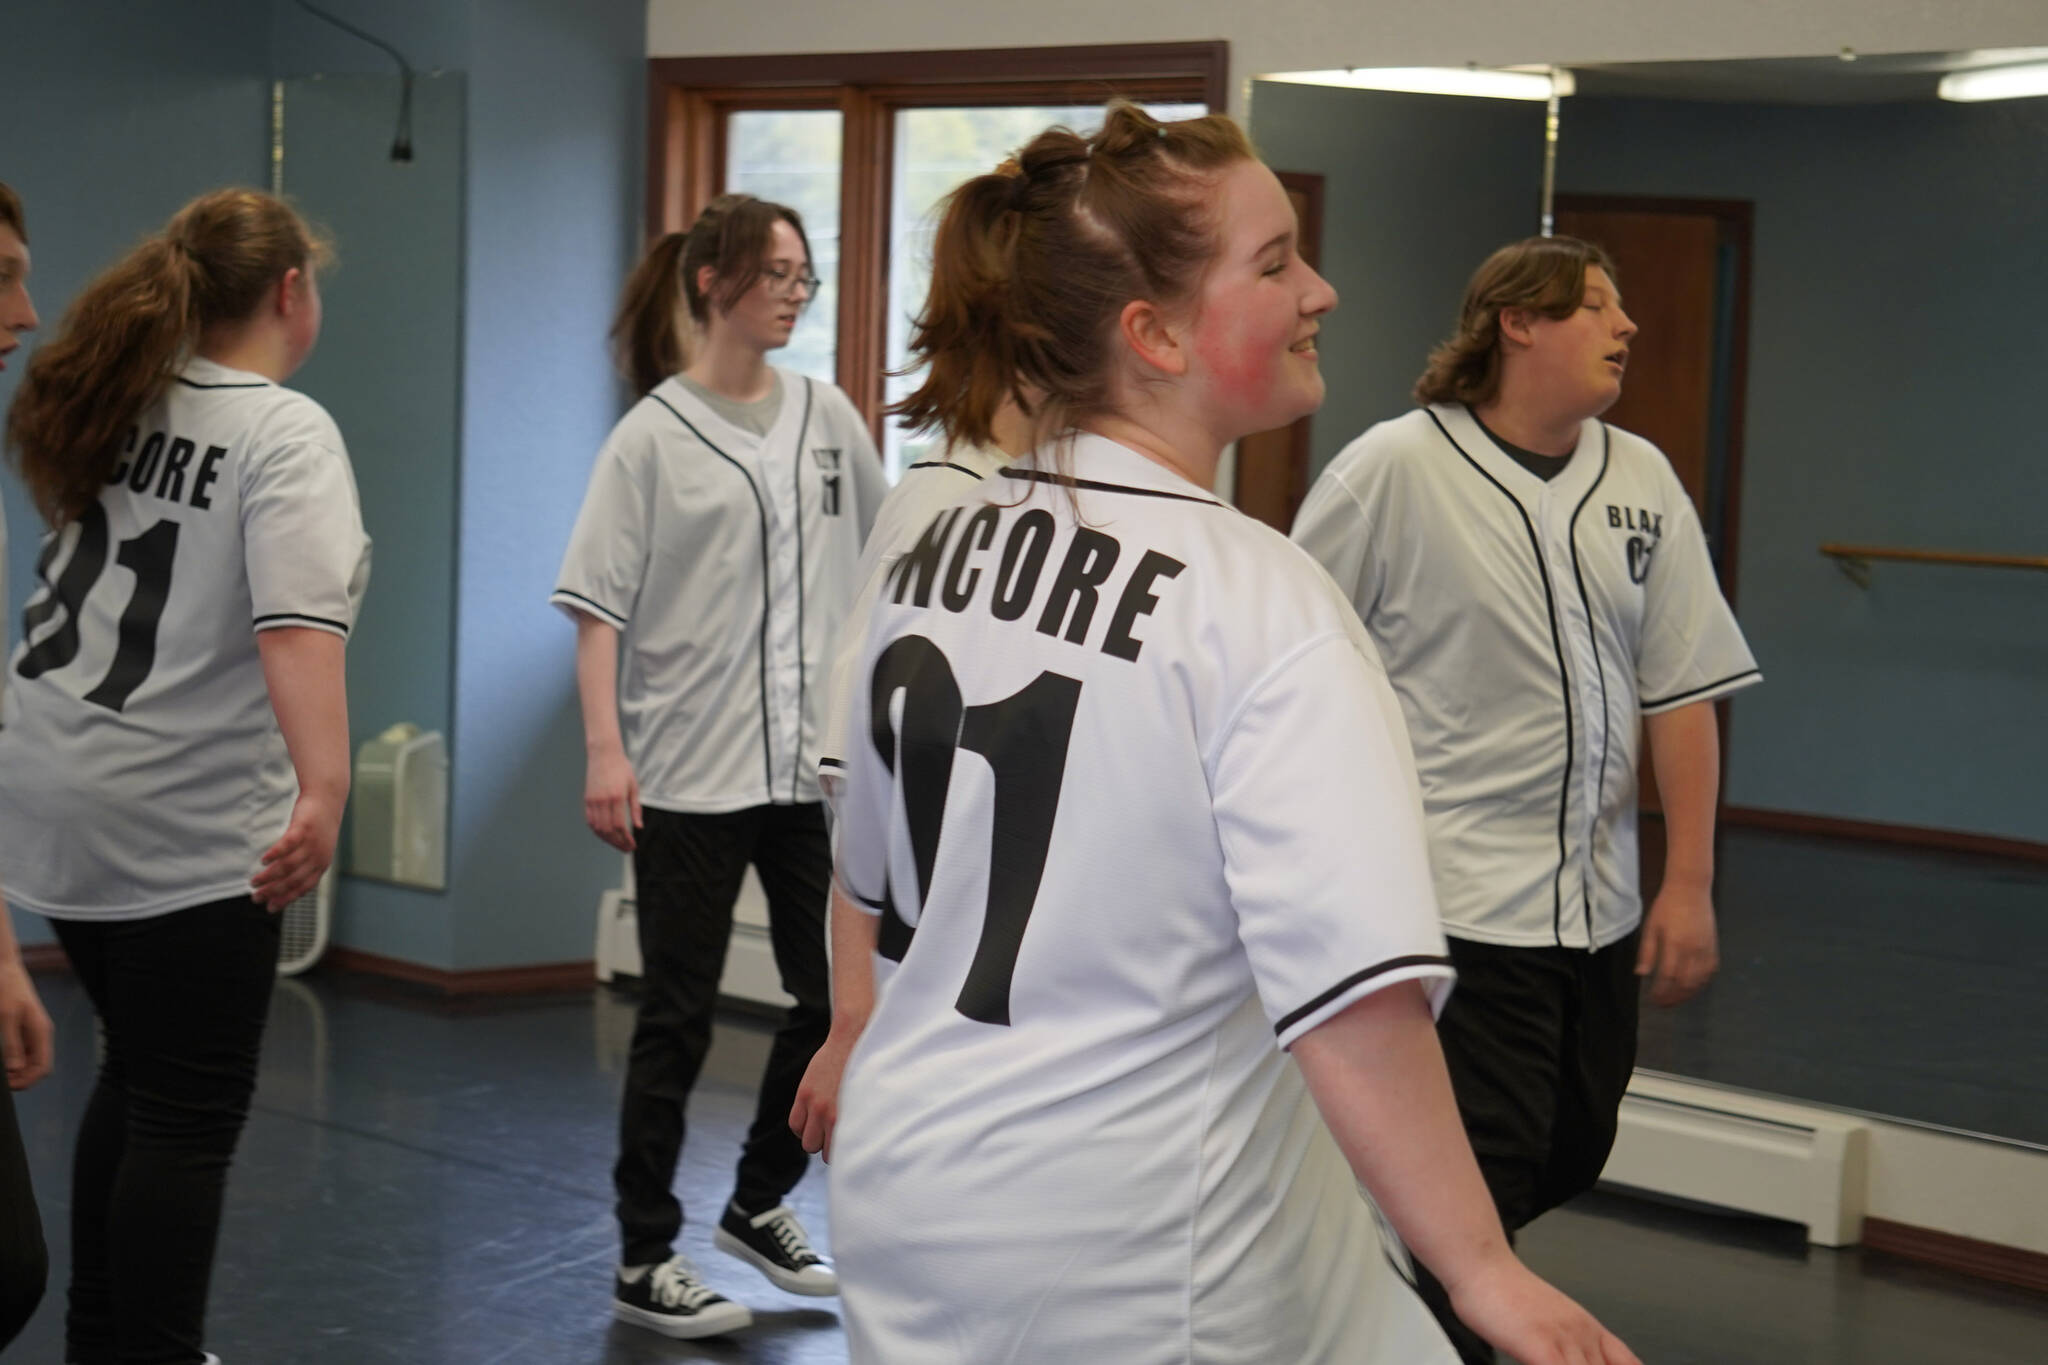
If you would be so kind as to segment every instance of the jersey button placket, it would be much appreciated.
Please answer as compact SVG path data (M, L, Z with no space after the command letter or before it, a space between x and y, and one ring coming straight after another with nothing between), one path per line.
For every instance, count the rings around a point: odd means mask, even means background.
M1592 847L1599 808L1595 756L1605 736L1606 722L1600 703L1597 660L1592 656L1591 625L1579 594L1567 526L1558 529L1552 518L1564 515L1553 504L1547 488L1542 502L1546 541L1546 553L1564 651L1571 664L1571 675L1564 681L1567 704L1575 707L1570 763L1573 780L1566 793L1563 905L1562 941L1568 945L1592 947L1583 907L1591 888Z
M799 695L801 688L801 642L798 636L798 601L803 587L797 580L796 509L789 504L795 492L789 463L764 460L763 479L768 491L771 586L771 618L769 632L769 750L772 769L770 799L788 799L787 777L798 760L802 721Z

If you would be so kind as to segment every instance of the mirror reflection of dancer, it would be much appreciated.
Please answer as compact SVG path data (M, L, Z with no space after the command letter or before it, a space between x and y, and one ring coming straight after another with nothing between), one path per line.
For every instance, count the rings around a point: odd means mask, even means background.
M48 1256L11 1093L27 1089L49 1073L53 1047L52 1023L25 968L6 907L0 903L0 1062L4 1062L5 1085L0 1087L0 1351L20 1333L40 1302L47 1282ZM30 261L23 204L11 187L0 181L0 369L6 368L6 357L20 347L19 336L40 323L27 289ZM6 604L5 520L0 514L0 611Z
M1455 1357L1427 1310L1387 1257L1361 1178L1413 1248L1456 1287L1462 1309L1529 1365L1627 1365L1628 1350L1514 1259L1461 1134L1432 1023L1451 981L1432 897L1411 757L1395 700L1350 607L1300 551L1209 492L1224 444L1312 412L1324 394L1313 340L1335 294L1299 257L1290 202L1233 122L1221 115L1164 125L1121 103L1093 139L1051 129L1021 151L1015 173L976 176L952 195L935 244L935 282L915 346L931 372L904 411L957 442L983 443L1002 400L1033 394L1050 441L937 519L899 562L869 621L848 725L833 909L834 1022L790 1117L810 1148L826 1148L851 1358L860 1365L1016 1360L1162 1365L1442 1365Z
M1610 1152L1636 1048L1638 977L1650 977L1652 1002L1673 1006L1702 988L1718 962L1711 890L1719 754L1713 701L1761 678L1716 582L1694 506L1661 451L1598 419L1617 399L1634 333L1606 254L1574 238L1532 238L1496 251L1470 281L1456 336L1437 350L1415 391L1422 408L1371 429L1337 457L1307 498L1293 532L1351 599L1383 659L1415 743L1439 902L1459 985L1438 1026L1464 1125L1509 1232L1593 1186ZM1640 899L1636 836L1640 733L1648 731L1670 845L1663 883L1646 916ZM1495 1351L1427 1269L1419 1284L1467 1362L1491 1362Z
M809 1160L784 1122L798 1084L830 1021L824 923L830 860L815 767L829 653L852 591L856 560L886 486L865 422L838 388L769 365L818 288L800 218L791 209L739 194L715 199L689 230L658 241L628 283L615 331L625 369L646 394L616 426L599 453L552 599L577 623L578 676L588 754L585 815L594 833L633 856L644 982L624 1089L614 1180L623 1247L613 1298L617 1317L676 1338L715 1335L750 1325L750 1311L714 1291L675 1246L684 1211L671 1189L685 1134L685 1107L706 1055L736 900L750 862L768 894L771 942L784 988L796 999L772 1046L732 1197L719 1217L715 1241L793 1294L833 1295L837 1279L786 1202ZM703 335L685 369L682 338L693 322Z
M251 1099L279 948L279 910L315 887L332 859L350 779L343 651L367 580L370 553L341 433L317 402L282 386L314 349L323 315L315 275L325 250L289 207L263 193L233 189L202 196L86 288L29 366L8 418L8 443L51 531L13 661L0 767L0 883L10 900L49 917L101 1023L105 1052L74 1154L68 1361L203 1361L204 1314L227 1174Z

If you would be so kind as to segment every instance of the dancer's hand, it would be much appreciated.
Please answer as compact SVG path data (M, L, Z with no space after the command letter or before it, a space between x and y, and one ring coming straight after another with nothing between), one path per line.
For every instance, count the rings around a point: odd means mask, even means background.
M1527 1269L1512 1253L1506 1253L1457 1286L1448 1286L1457 1316L1489 1342L1525 1365L1642 1365L1637 1356L1579 1305Z
M838 1100L840 1085L853 1043L834 1034L822 1044L809 1065L799 1088L789 1121L792 1132L797 1135L805 1151L820 1154L829 1164L831 1142L838 1114Z
M1710 895L1706 887L1677 884L1668 878L1644 919L1635 974L1651 978L1650 1001L1657 1006L1672 1007L1696 995L1712 978L1719 966L1716 918Z
M630 762L619 747L592 749L588 759L584 804L587 824L600 839L623 852L633 852L637 846L634 832L643 825L638 782Z
M0 964L0 1059L4 1059L7 1084L11 1090L25 1090L50 1073L55 1029L19 956ZM0 906L0 915L6 915L6 908Z
M253 897L273 912L279 912L315 888L334 858L344 804L312 792L301 791L285 834L263 855L262 866L250 883Z

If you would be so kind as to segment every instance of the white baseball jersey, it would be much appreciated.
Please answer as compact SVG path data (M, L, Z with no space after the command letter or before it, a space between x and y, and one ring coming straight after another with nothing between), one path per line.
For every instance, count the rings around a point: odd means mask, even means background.
M1456 1360L1420 1301L1389 1262L1373 1216L1284 1047L1372 991L1422 979L1440 1006L1451 978L1432 898L1413 770L1398 707L1353 612L1295 546L1162 467L1101 437L1080 436L1073 449L1073 490L1024 461L934 520L886 580L862 646L837 823L839 884L880 916L879 955L896 962L846 1070L830 1168L832 1224L853 1361L886 1365L1065 1361L1149 1365L1418 1365Z
M1636 842L1641 716L1723 696L1762 678L1718 586L1692 501L1660 451L1639 437L1589 419L1566 467L1547 483L1493 444L1463 405L1436 405L1375 426L1341 452L1305 500L1292 533L1352 600L1380 651L1415 741L1437 890L1449 934L1488 943L1598 948L1627 936L1642 919Z
M296 626L349 635L367 580L370 558L353 475L340 433L319 403L259 376L195 358L133 430L101 500L45 542L15 653L0 748L0 883L9 901L57 918L129 920L247 894L262 854L285 831L297 792L296 777L269 698L256 638L264 630Z
M841 631L830 674L820 760L820 777L828 786L843 765L846 748L842 729L858 656L866 637L865 624L886 573L939 512L964 497L1011 462L1000 450L966 446L948 451L947 457L910 464L881 504L855 574L858 590Z
M679 812L710 813L819 800L816 768L830 655L855 588L857 557L888 486L866 426L848 398L834 386L779 370L784 398L776 421L764 437L734 426L672 378L657 386L622 418L600 450L551 601L569 613L587 613L624 633L619 692L622 738L646 805Z

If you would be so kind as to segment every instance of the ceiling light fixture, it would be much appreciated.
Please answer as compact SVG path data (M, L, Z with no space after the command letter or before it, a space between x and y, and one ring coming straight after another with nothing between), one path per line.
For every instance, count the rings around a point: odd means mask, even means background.
M1275 73L1258 77L1264 80L1376 90L1524 100L1542 102L1573 93L1570 73L1560 68L1533 71L1472 68L1349 68Z
M2029 64L1983 68L1952 72L1942 77L1938 87L1940 97L1947 100L1965 102L2048 96L2048 61Z

